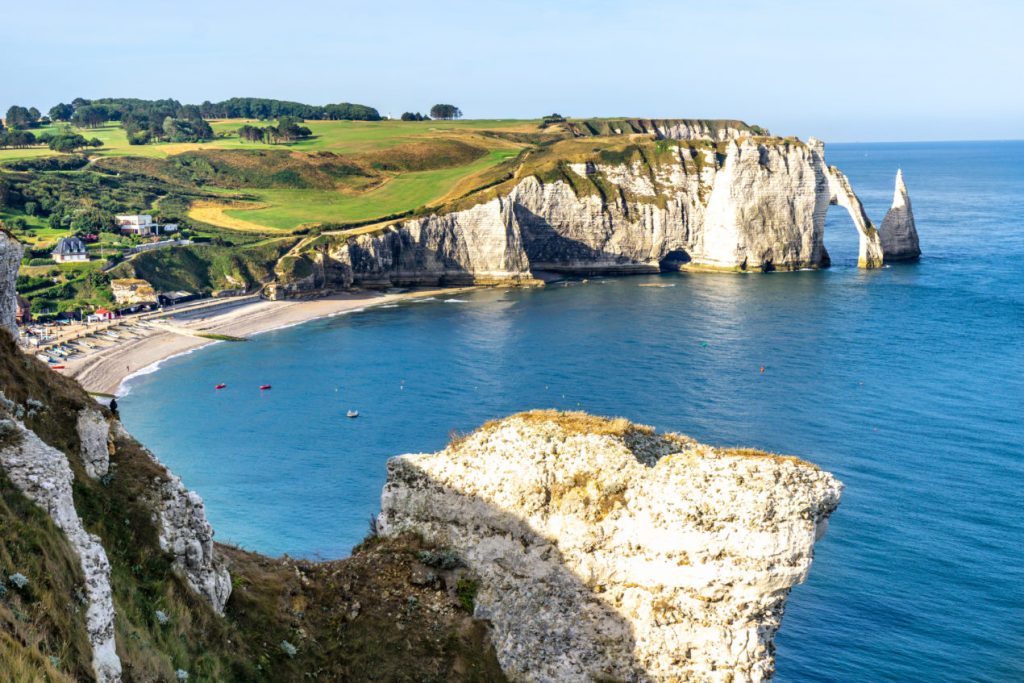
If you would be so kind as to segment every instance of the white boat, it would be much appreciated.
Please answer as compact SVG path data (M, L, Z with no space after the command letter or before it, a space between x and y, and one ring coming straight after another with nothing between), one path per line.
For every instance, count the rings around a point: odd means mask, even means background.
M356 410L348 410L346 414L347 418L355 418L359 416L359 412Z

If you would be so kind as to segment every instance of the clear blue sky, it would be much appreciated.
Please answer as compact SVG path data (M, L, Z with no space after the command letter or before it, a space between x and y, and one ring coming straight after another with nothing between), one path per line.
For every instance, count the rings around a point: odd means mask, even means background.
M14 103L46 110L59 101L99 96L171 97L191 103L237 96L258 96L318 103L349 101L375 106L384 114L426 109L438 101L457 104L469 118L533 117L554 111L570 116L725 117L757 122L780 134L815 135L830 141L1020 138L1024 117L1024 1L1020 0L796 0L792 1L546 0L490 2L486 0L350 0L125 2L49 0L7 3L0 17L0 35L4 64L0 77L0 110Z

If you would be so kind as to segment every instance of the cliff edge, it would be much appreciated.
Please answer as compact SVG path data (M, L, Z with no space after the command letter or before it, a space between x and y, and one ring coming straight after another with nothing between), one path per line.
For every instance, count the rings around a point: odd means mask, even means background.
M480 577L475 614L491 622L498 659L510 679L528 681L763 681L774 671L774 636L780 625L789 590L807 576L815 544L839 502L843 485L831 475L800 459L747 450L717 449L677 434L658 434L648 427L576 413L535 411L487 424L438 453L400 456L389 461L379 523L385 536L414 531L430 542L454 547Z

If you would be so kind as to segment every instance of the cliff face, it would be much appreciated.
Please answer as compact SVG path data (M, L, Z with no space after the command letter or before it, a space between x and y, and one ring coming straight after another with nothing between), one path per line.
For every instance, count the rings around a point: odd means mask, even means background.
M613 680L654 681L760 681L771 677L774 667L774 640L790 588L807 577L813 546L839 502L842 485L832 476L801 460L749 451L719 450L678 435L657 435L650 428L574 414L535 411L490 424L439 453L401 456L390 461L379 523L386 536L414 530L430 542L454 547L481 578L475 614L492 622L499 660L510 679L529 681Z
M881 233L871 222L845 175L825 162L824 144L813 139L808 144L792 139L754 137L726 127L712 131L656 127L657 135L608 152L601 151L556 161L539 170L523 170L494 197L463 208L396 223L369 234L350 236L335 232L301 256L309 265L302 277L278 277L277 294L294 294L321 288L339 287L531 282L535 272L550 271L583 274L653 272L670 269L757 270L763 271L826 267L831 263L823 242L826 212L831 204L846 208L859 234L859 265L864 268L881 268L884 258ZM907 199L905 212L890 211L891 258L907 253L913 224ZM724 135L724 142L713 143L699 136Z
M7 329L14 337L18 335L16 322L17 304L17 296L15 287L16 277L23 251L22 246L13 236L0 229L0 329Z
M894 197L891 207L884 218L879 231L885 259L889 261L901 261L917 259L921 254L917 232L910 200L901 169L896 174Z

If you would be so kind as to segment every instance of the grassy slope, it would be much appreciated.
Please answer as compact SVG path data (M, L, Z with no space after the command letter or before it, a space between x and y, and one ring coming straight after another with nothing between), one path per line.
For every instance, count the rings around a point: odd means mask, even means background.
M369 165L381 167L382 177L361 183L356 179L338 186L296 189L264 188L248 193L250 202L241 209L233 200L222 203L206 202L190 215L193 219L225 228L244 230L289 230L305 223L359 221L406 211L439 202L459 183L517 153L523 144L492 136L494 132L511 135L527 135L537 132L537 122L508 120L401 122L310 121L305 123L314 133L312 138L287 145L242 142L234 133L244 120L212 121L215 132L229 136L206 143L173 143L129 146L121 126L114 124L79 131L87 137L97 137L105 143L104 147L86 150L92 157L137 157L147 159L165 159L190 152L208 150L285 151L303 154L329 153L353 156ZM484 156L451 166L441 162L437 168L415 169L391 169L389 165L394 153L415 152L416 147L439 141L459 141L485 150ZM24 150L0 150L0 162L24 158L56 155L45 148ZM212 184L207 190L215 192L219 189ZM35 130L37 134L56 127Z
M349 194L341 191L296 189L268 189L250 192L267 208L243 209L225 209L225 215L262 226L285 229L309 222L340 223L365 220L394 214L431 204L444 198L462 179L487 169L516 154L516 150L498 149L469 164L452 168L403 173L386 180L383 184L366 192Z

